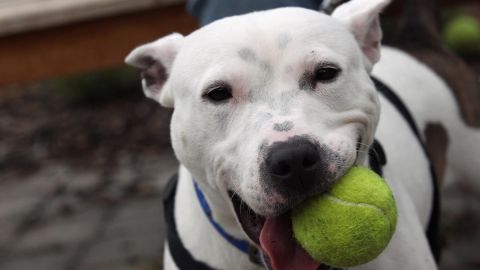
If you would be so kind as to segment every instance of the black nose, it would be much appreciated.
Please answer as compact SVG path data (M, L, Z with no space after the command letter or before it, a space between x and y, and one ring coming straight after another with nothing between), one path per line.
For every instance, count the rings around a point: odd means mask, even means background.
M267 175L266 179L276 188L286 192L298 191L300 192L308 190L319 184L322 170L322 163L320 155L319 147L305 138L294 138L285 142L275 143L271 146L265 161L265 168Z

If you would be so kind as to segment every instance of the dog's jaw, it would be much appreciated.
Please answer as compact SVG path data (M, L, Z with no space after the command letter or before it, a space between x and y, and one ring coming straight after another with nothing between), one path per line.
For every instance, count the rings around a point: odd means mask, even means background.
M328 172L325 177L317 179L320 188L310 192L303 192L301 197L296 196L288 197L288 194L283 194L270 187L260 186L256 188L242 186L249 192L239 190L235 192L230 189L229 193L237 219L241 227L250 240L257 245L262 252L266 265L276 270L285 269L317 269L320 263L312 259L299 245L293 237L292 227L290 217L291 209L295 207L308 197L318 195L325 191L352 166L363 160L366 152L361 150L364 146L362 142L365 134L354 128L349 133L347 129L342 129L338 132L324 137L324 147L329 151L323 150L322 154L329 157L325 167ZM261 149L268 149L269 145L264 145ZM263 181L258 179L255 183L260 183ZM263 173L257 174L260 178ZM257 193L251 193L254 189ZM244 179L243 183L249 182Z
M231 193L232 201L237 217L244 231L253 242L260 248L263 261L267 269L281 270L284 269L299 269L312 270L316 269L320 266L320 262L315 261L296 241L293 237L292 225L290 218L290 211L279 216L273 217L265 217L257 214L246 204L242 201L238 195Z

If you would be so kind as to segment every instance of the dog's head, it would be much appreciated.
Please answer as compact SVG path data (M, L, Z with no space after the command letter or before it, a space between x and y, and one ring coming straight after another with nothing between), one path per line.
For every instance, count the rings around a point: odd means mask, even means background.
M204 27L185 37L179 34L173 34L137 48L127 57L126 62L143 70L143 85L146 95L169 107L174 107L171 125L172 144L178 159L194 176L208 197L232 200L240 223L249 237L257 244L266 218L283 214L307 197L324 192L351 166L364 161L379 118L379 105L375 89L369 77L373 65L378 60L381 34L377 15L389 0L355 0L341 6L330 16L314 11L297 8L283 8L222 19ZM240 207L249 207L249 211L240 212Z

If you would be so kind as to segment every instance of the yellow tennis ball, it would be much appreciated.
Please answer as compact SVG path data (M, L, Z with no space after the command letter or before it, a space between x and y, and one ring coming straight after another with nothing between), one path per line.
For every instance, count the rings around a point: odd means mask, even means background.
M299 244L316 260L331 266L340 267L350 267L366 263L377 257L386 247L395 231L397 216L395 200L386 182L378 175L369 169L362 167L352 167L328 193L309 199L293 210L291 215L294 235Z
M480 53L480 21L479 21L473 17L466 15L460 15L448 21L443 32L443 36L446 43L449 47L459 52L464 53Z

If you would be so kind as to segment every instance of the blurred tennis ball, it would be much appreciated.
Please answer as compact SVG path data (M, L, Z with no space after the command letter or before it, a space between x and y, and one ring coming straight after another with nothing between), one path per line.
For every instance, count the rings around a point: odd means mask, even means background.
M447 45L452 49L460 53L470 54L473 53L480 53L480 22L474 18L470 16L466 15L459 15L448 21L444 29L443 33L443 37Z

